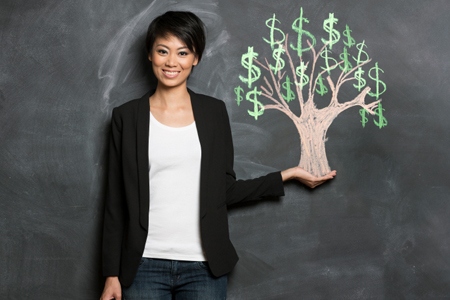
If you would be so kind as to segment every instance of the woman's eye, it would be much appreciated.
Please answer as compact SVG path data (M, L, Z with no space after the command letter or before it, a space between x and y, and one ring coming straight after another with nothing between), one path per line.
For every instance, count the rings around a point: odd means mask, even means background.
M188 54L188 52L183 51L179 53L181 56L187 56Z
M156 51L158 52L157 53L161 54L165 54L168 52L166 50L160 49Z

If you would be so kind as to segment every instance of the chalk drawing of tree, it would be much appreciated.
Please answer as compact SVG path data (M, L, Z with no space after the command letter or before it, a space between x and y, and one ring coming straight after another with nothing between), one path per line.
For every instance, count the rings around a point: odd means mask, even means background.
M269 30L269 38L262 38L271 47L272 57L270 61L266 58L262 61L258 60L258 55L253 48L249 46L247 52L242 55L241 63L246 72L238 77L245 87L237 86L234 90L238 106L245 100L250 102L247 112L256 120L268 110L273 109L284 113L296 126L300 139L300 155L299 166L315 175L324 175L330 171L325 149L326 135L328 129L336 117L344 111L353 107L360 107L361 124L365 127L368 121L367 115L372 115L375 125L381 128L387 125L387 121L383 114L383 108L379 96L386 91L386 85L380 78L383 72L377 63L370 67L371 60L367 54L365 41L356 42L348 25L338 31L338 20L332 12L323 22L324 38L319 39L322 45L316 50L317 38L306 28L309 22L303 15L303 8L300 8L300 16L291 25L295 38L289 43L289 36L279 28L281 22L274 15L265 22ZM354 93L347 99L340 99L339 93L344 85L350 86ZM318 108L314 98L326 99L327 106ZM373 93L367 83L368 79L372 83ZM266 104L261 103L260 98L265 98ZM367 102L367 96L375 98Z

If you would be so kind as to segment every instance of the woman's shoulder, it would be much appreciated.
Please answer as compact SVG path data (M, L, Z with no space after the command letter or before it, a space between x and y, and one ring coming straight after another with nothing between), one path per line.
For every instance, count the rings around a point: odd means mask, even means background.
M193 91L189 89L190 96L192 101L198 101L203 106L212 107L216 107L221 108L225 107L225 104L223 100L204 94L193 92Z
M139 109L143 106L148 106L148 100L151 93L152 92L147 92L146 94L139 98L133 99L126 102L117 106L113 109L116 113L129 113L134 112Z

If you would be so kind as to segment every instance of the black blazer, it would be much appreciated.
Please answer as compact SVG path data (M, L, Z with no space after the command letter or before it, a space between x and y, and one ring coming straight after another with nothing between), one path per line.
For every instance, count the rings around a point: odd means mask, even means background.
M125 287L131 285L136 274L143 252L147 236L149 205L149 166L148 155L149 121L149 99L151 91L141 98L130 101L114 109L112 114L107 193L105 207L103 241L103 276L119 276L121 284ZM281 196L285 194L280 172L271 173L255 179L245 180L236 180L233 168L234 155L230 125L225 105L222 101L208 96L197 94L189 90L196 125L201 147L200 222L202 245L212 273L216 276L221 276L231 271L238 259L236 252L229 239L227 212L227 206L241 201L256 200L266 197ZM178 185L174 182L174 189Z

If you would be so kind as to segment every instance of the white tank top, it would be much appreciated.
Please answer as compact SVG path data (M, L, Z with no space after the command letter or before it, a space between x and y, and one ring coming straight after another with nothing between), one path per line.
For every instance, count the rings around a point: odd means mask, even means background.
M149 172L150 194L149 229L143 257L177 260L198 261L207 261L202 249L200 234L200 198L199 194L200 188L200 175L201 149L195 123L182 127L170 127L159 122L150 114L149 147Z

